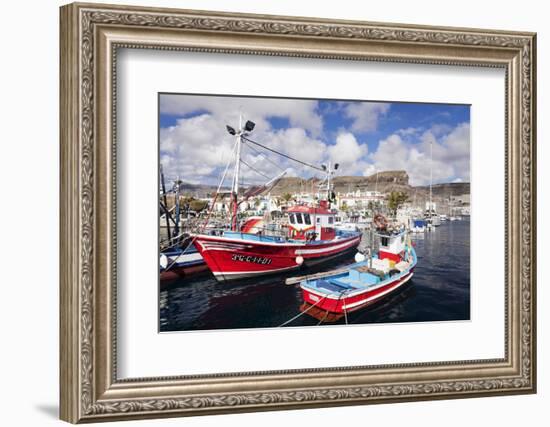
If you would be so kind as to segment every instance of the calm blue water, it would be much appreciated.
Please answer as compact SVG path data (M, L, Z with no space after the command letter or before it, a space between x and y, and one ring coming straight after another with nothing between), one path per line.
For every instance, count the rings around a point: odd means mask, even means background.
M356 312L348 313L348 324L466 320L470 319L470 220L461 221L445 222L434 230L413 238L418 258L418 262L413 278L402 288L377 303ZM219 283L209 274L182 279L160 293L160 332L171 331L277 327L298 314L302 303L301 291L298 285L288 286L284 284L285 277L302 274L295 272L291 274L225 283ZM319 320L305 313L285 327L319 325ZM354 262L352 254L322 266L321 270L326 270ZM343 317L329 323L325 321L320 326L327 324L345 324Z

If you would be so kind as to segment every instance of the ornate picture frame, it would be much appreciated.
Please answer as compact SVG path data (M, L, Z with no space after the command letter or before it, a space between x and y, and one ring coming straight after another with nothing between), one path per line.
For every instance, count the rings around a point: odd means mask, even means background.
M60 122L61 147L60 264L60 349L61 419L71 423L331 406L528 393L536 392L536 100L536 34L530 33L314 19L76 3L61 7ZM506 74L505 103L506 107L505 214L505 358L499 359L278 371L117 380L116 207L116 61L118 48L147 49L366 61L503 68Z

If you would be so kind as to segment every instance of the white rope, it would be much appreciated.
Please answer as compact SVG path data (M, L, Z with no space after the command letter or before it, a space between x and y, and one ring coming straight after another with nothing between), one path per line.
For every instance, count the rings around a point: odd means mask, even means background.
M187 235L187 233L183 232L174 237L161 241L161 245L164 243L169 243L173 241L175 242L165 247L164 246L163 250L166 250L176 246L180 244L180 243L178 240Z
M324 317L319 321L316 326L320 325L324 320L328 317L329 311L327 310ZM341 291L337 301L337 303L341 300L342 296L348 291L346 290L342 290L344 291ZM346 317L346 325L347 323L347 315ZM344 309L344 313L345 315L345 311Z
M324 322L324 320L328 317L329 311L326 311L325 316L318 322L316 326L318 326Z
M343 306L345 320L345 324L348 325L348 320L346 307L345 302L345 300Z
M290 323L294 320L298 318L320 303L325 299L328 297L326 296L325 296L314 304L309 307L305 310L301 312L297 315L280 325L277 327L282 327Z

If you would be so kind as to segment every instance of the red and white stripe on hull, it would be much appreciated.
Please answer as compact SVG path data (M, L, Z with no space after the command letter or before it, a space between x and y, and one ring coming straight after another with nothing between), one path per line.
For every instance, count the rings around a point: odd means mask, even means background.
M284 269L265 270L260 272L255 271L255 272L242 271L228 272L213 272L213 274L217 280L221 281L241 279L259 276L262 275L267 275L281 272L290 271L296 269L300 267L300 265L297 265Z
M348 293L344 295L340 294L334 294L326 295L302 288L304 301L309 304L314 305L318 308L329 312L338 313L351 312L373 303L384 297L386 295L396 290L410 280L413 275L412 271L407 274L390 283L383 284L366 289L362 289Z
M308 264L330 258L355 248L359 245L361 236L357 235L322 243L311 244L306 242L294 243L289 242L259 241L216 236L198 235L193 242L197 248L215 277L219 280L229 280L277 273L299 268L303 263Z

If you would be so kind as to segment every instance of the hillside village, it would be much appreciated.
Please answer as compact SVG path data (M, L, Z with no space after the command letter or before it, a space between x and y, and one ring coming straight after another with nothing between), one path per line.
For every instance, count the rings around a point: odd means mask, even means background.
M334 198L333 206L343 213L368 215L367 211L375 206L381 208L385 206L390 193L402 193L405 200L403 206L419 209L426 209L429 200L430 186L410 186L408 174L404 171L384 171L367 177L357 176L340 176L333 179ZM243 198L240 202L239 209L242 214L258 215L283 213L287 208L299 204L310 204L319 199L321 182L318 178L303 179L298 177L284 177L264 194L253 197ZM441 183L432 185L432 200L438 213L453 215L469 215L470 205L470 183ZM193 215L197 214L211 206L216 189L214 186L196 185L180 182L180 202L187 206ZM213 214L222 215L229 211L230 197L228 189L222 189L222 193L217 196L212 208ZM168 206L173 205L173 201L168 200Z

